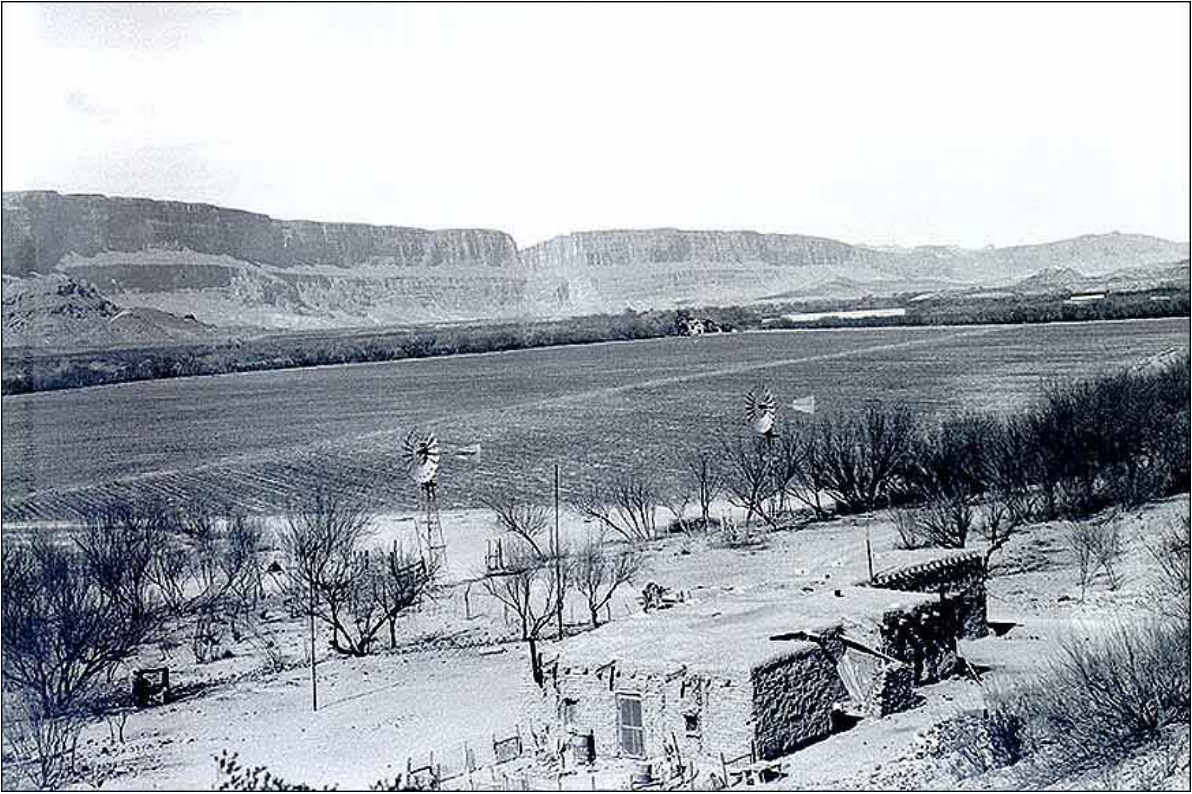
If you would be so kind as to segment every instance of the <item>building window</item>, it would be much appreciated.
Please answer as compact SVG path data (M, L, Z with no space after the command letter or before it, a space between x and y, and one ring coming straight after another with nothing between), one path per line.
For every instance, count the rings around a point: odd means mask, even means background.
M695 713L684 714L685 728L685 732L688 737L698 737L700 734L700 725L701 723L699 714Z
M644 736L641 699L639 695L618 695L617 700L620 743L621 750L624 755L641 758L645 757Z
M571 698L563 698L560 708L560 717L561 723L565 726L573 726L575 723L578 700Z

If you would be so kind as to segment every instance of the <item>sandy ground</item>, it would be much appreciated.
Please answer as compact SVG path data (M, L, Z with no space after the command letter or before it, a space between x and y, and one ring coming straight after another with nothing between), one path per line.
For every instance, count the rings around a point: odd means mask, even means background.
M402 620L399 647L364 659L342 658L321 647L318 670L320 709L312 713L306 625L273 606L259 633L274 640L290 670L267 671L259 638L229 643L230 658L198 666L186 645L173 650L173 683L189 693L177 703L132 713L125 727L125 744L111 742L106 724L92 725L85 734L83 752L109 772L106 788L205 788L217 783L215 756L223 750L238 752L249 765L264 764L290 780L358 788L405 770L408 759L462 755L463 742L485 751L494 736L527 729L539 698L530 680L527 653L492 601L473 585L465 605L466 582L483 568L484 541L495 529L484 511L453 511L443 514L452 582L437 599ZM1081 604L1076 572L1064 548L1062 523L1029 526L1004 549L989 584L990 620L1018 623L1008 634L962 643L962 654L983 670L983 686L1008 686L1052 652L1055 640L1072 632L1091 633L1112 620L1146 616L1154 586L1145 538L1188 508L1187 496L1148 506L1123 518L1122 587L1113 593L1098 579ZM880 513L814 524L805 529L768 535L762 546L745 550L714 548L706 538L676 536L648 545L648 572L642 577L700 597L701 591L778 585L829 589L866 578L865 535L870 536L877 570L900 563L908 554L895 548L897 535L888 517ZM862 723L791 755L780 788L955 787L949 771L923 763L920 735L930 725L982 704L982 687L968 679L953 679L923 689L924 703L911 711ZM412 523L403 515L382 518L375 542L409 541ZM596 785L625 786L627 769L614 765L595 770ZM622 591L611 610L613 620L638 609L635 589ZM569 535L589 530L577 516L564 515L563 533ZM573 776L551 786L590 789L592 778ZM144 663L159 663L158 649L146 649Z

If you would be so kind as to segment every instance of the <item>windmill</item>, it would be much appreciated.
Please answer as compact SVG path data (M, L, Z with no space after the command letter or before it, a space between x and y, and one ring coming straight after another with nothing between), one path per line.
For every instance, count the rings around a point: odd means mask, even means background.
M759 389L752 389L745 395L746 407L746 417L750 424L753 431L768 441L773 439L777 404L775 398L767 386Z
M432 563L441 564L445 555L446 544L441 525L437 500L437 476L441 455L438 441L433 433L420 434L412 430L406 437L403 446L403 456L408 477L419 487L419 506L427 549ZM419 536L420 544L423 536Z

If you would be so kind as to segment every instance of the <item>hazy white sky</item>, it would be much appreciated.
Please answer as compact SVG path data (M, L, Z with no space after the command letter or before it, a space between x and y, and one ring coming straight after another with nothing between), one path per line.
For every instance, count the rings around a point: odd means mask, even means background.
M238 5L3 5L3 186L206 201L285 217L435 227L476 226L506 229L524 246L552 235L582 229L667 226L797 232L870 243L1001 245L1117 230L1189 239L1189 7L1185 5L444 6Z

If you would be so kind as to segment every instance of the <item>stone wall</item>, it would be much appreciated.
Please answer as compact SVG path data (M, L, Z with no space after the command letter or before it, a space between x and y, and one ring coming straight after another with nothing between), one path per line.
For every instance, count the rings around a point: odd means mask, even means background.
M950 557L902 567L877 574L871 582L871 586L884 589L923 593L940 594L943 602L948 603L955 618L960 637L975 638L988 635L986 587L982 556L976 552L962 552Z
M826 736L831 732L833 705L846 700L848 696L832 656L822 648L806 642L798 650L755 667L752 672L754 730L757 756L768 759L786 754L810 742Z
M907 710L913 706L916 700L914 689L914 674L912 668L903 663L884 663L878 671L872 683L870 695L866 704L866 713L880 717Z
M597 758L622 756L619 734L617 694L633 694L641 697L646 757L663 755L663 742L676 742L685 757L704 755L715 758L721 751L728 757L750 752L752 732L750 681L744 675L740 678L690 673L683 667L665 674L638 670L609 663L601 668L561 666L555 678L560 715L566 702L571 702L571 728L592 730ZM689 730L688 716L696 718L695 730Z
M954 602L942 601L921 604L911 609L890 611L883 615L880 632L881 638L881 652L906 664L911 670L916 684L932 683L949 676L956 670L959 660L957 652L958 620Z

